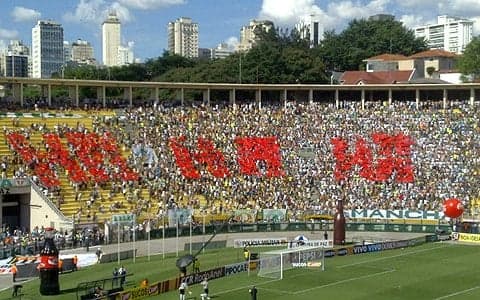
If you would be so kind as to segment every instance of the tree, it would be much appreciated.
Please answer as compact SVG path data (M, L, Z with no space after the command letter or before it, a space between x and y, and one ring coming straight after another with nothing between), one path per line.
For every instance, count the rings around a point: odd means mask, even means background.
M404 27L402 23L393 19L377 20L355 19L349 23L348 27L338 35L332 31L328 31L324 34L324 38L319 46L318 53L326 64L327 69L340 71L351 70L358 70L363 68L364 64L363 60L370 57L386 53L409 55L426 49L426 41L414 37L413 31Z
M470 75L474 81L480 79L480 37L474 37L470 43L466 47L463 55L459 57L458 62L458 66L459 70L462 74L464 79L467 79Z

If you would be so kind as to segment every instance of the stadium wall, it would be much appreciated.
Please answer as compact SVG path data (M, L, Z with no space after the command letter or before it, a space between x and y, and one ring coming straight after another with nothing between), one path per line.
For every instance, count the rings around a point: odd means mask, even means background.
M52 227L63 232L64 231L73 229L73 222L65 217L55 205L48 200L44 199L44 198L37 189L35 189L32 184L30 191L30 224L37 226Z

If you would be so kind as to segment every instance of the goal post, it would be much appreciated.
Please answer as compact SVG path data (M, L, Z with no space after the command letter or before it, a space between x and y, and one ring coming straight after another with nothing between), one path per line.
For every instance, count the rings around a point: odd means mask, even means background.
M258 276L275 279L283 279L285 270L296 268L318 268L323 271L325 270L325 262L324 247L320 246L303 246L294 248L271 251L260 253Z

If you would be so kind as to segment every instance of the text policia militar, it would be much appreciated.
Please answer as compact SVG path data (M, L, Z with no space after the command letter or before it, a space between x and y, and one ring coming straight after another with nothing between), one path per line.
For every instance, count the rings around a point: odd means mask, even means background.
M37 150L22 133L11 133L7 135L7 140L11 148L20 155L27 164L34 163L34 171L44 185L48 187L60 186L59 179L49 166L60 165L68 171L69 179L73 182L105 182L111 179L135 181L140 177L135 171L129 168L126 161L122 156L115 138L108 132L101 134L73 132L65 134L68 146L74 149L74 157L60 140L60 135L49 133L43 135L46 151ZM357 137L353 145L341 137L331 139L332 154L335 160L335 168L333 173L337 181L348 179L357 168L360 176L372 182L384 182L392 178L399 183L409 183L414 181L414 168L411 158L411 147L413 140L408 136L401 133L394 135L383 133L372 133L370 146L363 137ZM215 147L214 142L208 139L198 138L196 142L196 149L188 149L185 136L169 138L169 146L176 164L182 176L188 179L199 179L203 176L197 166L203 165L208 173L217 178L232 177L232 170L228 169L224 153ZM288 175L282 166L281 148L276 136L265 137L236 137L233 142L236 147L236 158L240 173L244 175L274 177L281 177ZM107 161L110 168L116 171L112 174L106 173ZM259 160L264 162L265 170L261 170L258 164Z

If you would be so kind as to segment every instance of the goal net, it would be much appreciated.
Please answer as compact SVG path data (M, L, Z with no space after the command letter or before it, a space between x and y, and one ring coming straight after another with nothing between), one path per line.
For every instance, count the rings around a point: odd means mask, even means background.
M277 279L283 279L285 270L296 268L317 268L323 271L325 267L324 247L314 246L303 246L294 248L271 251L265 252L260 254L258 276L263 277Z

